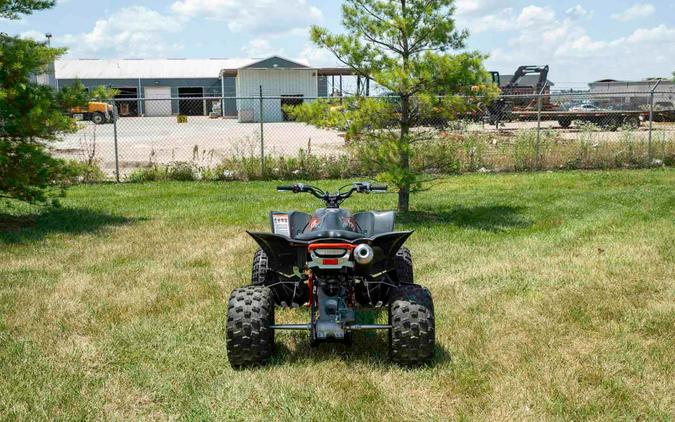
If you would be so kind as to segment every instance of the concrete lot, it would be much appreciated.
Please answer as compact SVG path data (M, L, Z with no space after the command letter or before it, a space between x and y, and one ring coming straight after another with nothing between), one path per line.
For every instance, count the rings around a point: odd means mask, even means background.
M120 118L117 123L118 149L121 171L126 171L146 164L151 161L155 163L168 163L174 161L189 161L196 160L205 165L218 163L225 157L239 155L260 155L260 125L256 123L241 123L233 119L213 119L190 116L187 123L179 124L174 117ZM311 150L312 154L330 155L339 154L345 142L342 136L338 133L295 122L265 123L263 128L265 153L276 155L296 155L300 149ZM92 139L96 139L96 157L101 160L104 170L111 173L114 169L114 124L96 125L84 121L79 132L65 136L62 142L54 144L54 151L57 156L78 159L83 159L91 149Z
M119 118L117 125L120 168L122 174L149 163L167 163L175 161L193 161L206 166L218 164L223 158L237 155L260 156L260 125L256 123L240 123L234 119L210 119L206 117L189 117L187 123L178 124L175 117L145 117L141 118ZM295 156L300 149L319 155L337 155L344 151L345 141L341 134L334 131L325 130L301 123L291 122L265 123L263 127L265 154ZM95 155L107 173L113 174L115 165L114 144L114 125L110 124L96 126L89 122L80 123L82 128L79 132L65 136L62 142L54 144L54 152L57 156L74 159L85 159L92 148L94 138L96 147ZM498 132L492 125L470 124L465 130L472 131L482 131L502 137L515 136L520 129L536 129L537 122L507 122ZM555 121L544 121L541 126L555 131L564 139L574 140L582 138L588 140L589 133L574 126L563 130ZM625 132L598 131L590 134L594 143L620 141L626 136ZM668 139L675 139L675 124L654 123L655 130L665 132ZM648 136L647 125L643 123L641 127L630 132L630 140L646 140Z

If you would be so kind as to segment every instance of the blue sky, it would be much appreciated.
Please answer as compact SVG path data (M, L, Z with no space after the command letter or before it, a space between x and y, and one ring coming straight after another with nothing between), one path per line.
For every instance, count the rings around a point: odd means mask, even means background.
M289 58L304 59L317 66L335 64L329 54L314 47L307 37L309 24L317 24L340 31L340 0L127 0L108 2L96 2L89 0L61 0L53 10L39 12L18 21L0 20L0 31L40 39L46 31L54 34L53 45L70 47L70 58L183 57L187 58L260 57L279 54ZM550 64L551 78L558 88L584 86L587 82L603 78L638 79L653 76L669 76L675 69L675 2L662 0L656 1L549 1L456 0L458 25L471 31L468 48L490 54L486 67L508 75L520 64Z

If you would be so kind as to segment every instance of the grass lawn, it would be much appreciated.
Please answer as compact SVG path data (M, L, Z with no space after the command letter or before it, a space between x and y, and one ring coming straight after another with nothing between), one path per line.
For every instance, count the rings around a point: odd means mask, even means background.
M268 230L268 210L313 209L320 203L308 195L277 194L274 183L175 183L83 186L71 188L60 210L14 209L0 215L0 418L127 419L304 419L309 420L440 419L672 419L675 409L675 169L662 170L455 176L443 180L432 190L413 196L413 212L400 217L399 228L416 229L408 244L414 255L416 281L432 290L436 307L437 351L433 367L407 370L388 363L385 333L359 334L351 350L335 344L311 349L305 333L279 332L274 362L261 369L234 371L228 365L224 343L225 305L231 289L248 283L255 245L243 230ZM344 204L353 210L394 208L396 195L360 195ZM307 310L279 311L277 320L305 322ZM339 180L318 183L337 188Z

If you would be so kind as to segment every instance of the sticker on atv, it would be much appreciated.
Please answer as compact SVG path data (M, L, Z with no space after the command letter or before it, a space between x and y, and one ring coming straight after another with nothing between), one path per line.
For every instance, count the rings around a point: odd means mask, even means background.
M290 237L290 230L289 219L287 214L272 214L274 233L285 236Z

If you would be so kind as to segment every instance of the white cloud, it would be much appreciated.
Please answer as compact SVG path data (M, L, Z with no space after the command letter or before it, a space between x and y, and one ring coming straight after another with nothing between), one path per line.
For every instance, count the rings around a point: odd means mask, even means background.
M646 18L654 14L656 10L652 4L646 3L638 3L623 11L622 12L611 15L612 19L622 22Z
M623 36L611 38L593 37L586 28L594 13L579 5L558 13L547 7L529 6L514 11L505 9L486 11L483 16L472 16L472 22L488 22L500 16L503 24L481 27L479 31L499 33L503 31L508 38L506 42L498 42L491 52L486 65L491 70L498 70L506 74L511 73L517 66L525 64L548 64L551 68L550 79L557 83L558 88L573 86L584 87L586 82L603 78L638 79L654 75L668 75L675 66L675 27L664 24L641 28ZM510 18L513 22L510 32L507 22Z
M182 29L182 21L173 16L165 15L153 10L140 6L133 6L121 9L108 17L97 21L91 31L79 34L68 34L54 39L55 42L71 48L68 55L82 57L101 54L103 52L108 52L121 57L154 57L165 56L181 48L180 44L171 44L166 42L167 34L178 32Z
M476 16L471 18L466 22L460 21L460 26L470 28L470 33L475 34L492 31L494 32L498 32L510 30L514 28L514 23L515 17L513 9L509 8L505 8L496 13L482 16Z
M335 57L332 53L325 49L320 48L308 43L302 50L297 58L299 60L308 63L312 66L320 67L343 66Z
M241 51L244 52L244 56L254 58L264 58L269 57L274 55L285 56L285 52L283 48L277 48L273 47L268 39L264 38L252 38L246 45L241 48Z
M301 30L305 33L310 25L321 21L323 17L321 10L308 4L306 0L179 0L172 4L171 9L175 14L186 17L205 17L209 19L224 21L232 32L249 32L259 34L275 34Z
M46 41L46 37L44 32L42 32L35 30L27 30L29 31L20 32L19 37L23 39L29 39L40 42L45 41Z
M467 16L484 16L490 14L496 10L499 10L509 6L512 2L504 0L458 0L455 2L456 12L458 16L464 15Z
M577 4L576 6L570 8L565 11L566 16L573 19L579 19L588 17L592 16L593 12L591 11L586 10L583 6Z
M555 12L551 9L547 7L542 7L532 5L524 7L516 20L516 23L519 28L528 28L541 27L552 23L555 19Z
M555 50L554 57L562 59L567 59L572 58L576 59L593 57L599 55L605 56L602 51L608 48L608 43L604 41L593 41L588 35L584 34L576 37L570 37Z
M663 24L653 28L641 28L636 30L629 36L625 39L629 43L637 44L652 43L672 46L675 42L675 28L670 28Z

